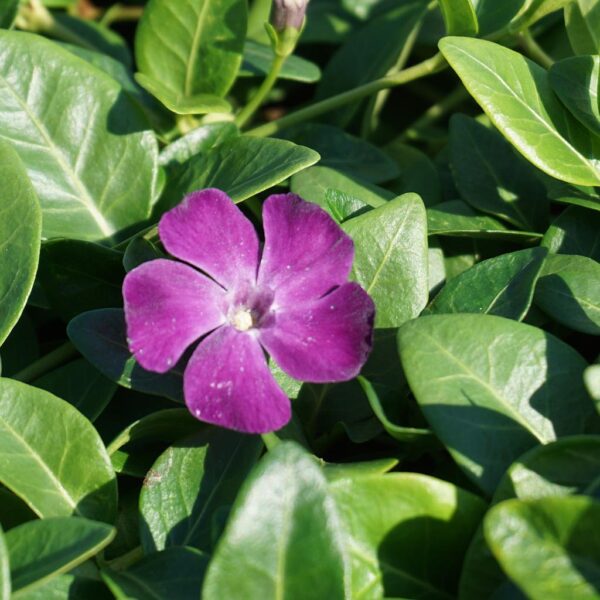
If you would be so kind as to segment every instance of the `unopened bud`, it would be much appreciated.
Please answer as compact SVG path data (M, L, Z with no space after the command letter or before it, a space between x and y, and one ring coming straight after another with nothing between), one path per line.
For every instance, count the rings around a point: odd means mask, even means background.
M273 0L271 15L271 21L272 25L277 32L282 32L290 28L300 31L303 25L307 6L309 0Z

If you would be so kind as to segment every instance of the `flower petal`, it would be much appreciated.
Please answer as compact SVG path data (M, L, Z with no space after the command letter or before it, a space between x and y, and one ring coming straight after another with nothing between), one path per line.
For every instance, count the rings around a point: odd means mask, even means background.
M331 293L315 301L291 308L287 307L276 314L273 325L260 330L259 339L281 369L295 379L318 383L350 380L357 375L365 362L372 347L373 324L375 308L373 302L366 292L356 283L346 283Z
M258 264L259 250L257 234L252 224L225 193L217 189L207 189L187 194L183 202L163 215L159 224L159 236L165 248L170 254L203 270L223 286L229 289L241 281L255 281Z
M129 346L138 363L147 370L163 373L169 370L179 359L190 344L202 336L225 322L224 302L225 292L220 286L188 265L165 259L158 259L141 264L126 275L123 286L125 314Z
M187 405L192 414L203 421L246 433L263 433L280 429L291 419L290 401L275 381L268 368L263 350L253 334L240 332L231 327L222 327L205 338L194 352L184 373L184 396Z
M318 206L305 201L293 194L271 195L265 202L263 208L263 219L265 234L265 245L259 272L259 285L266 285L274 289L276 306L289 306L305 300L315 300L335 287L347 281L351 269L354 249L352 240L326 212Z

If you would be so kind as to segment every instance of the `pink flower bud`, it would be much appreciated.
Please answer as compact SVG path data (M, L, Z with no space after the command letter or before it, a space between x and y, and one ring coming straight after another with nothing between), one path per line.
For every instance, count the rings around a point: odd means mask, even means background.
M304 20L307 6L309 0L273 0L271 15L271 22L275 30L280 32L292 27L297 30L301 30Z

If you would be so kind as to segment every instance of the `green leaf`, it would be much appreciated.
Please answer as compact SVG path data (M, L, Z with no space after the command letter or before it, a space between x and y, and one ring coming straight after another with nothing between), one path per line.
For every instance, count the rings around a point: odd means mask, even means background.
M29 589L18 595L18 600L63 600L67 598L71 600L112 600L112 596L102 582L88 577L70 574L61 574L40 586Z
M117 600L154 600L161 598L172 600L187 600L193 598L200 598L201 588L208 560L206 556L201 552L192 548L180 547L176 547L146 556L142 560L125 570L119 571L108 569L102 570L102 576Z
M587 257L572 255L550 255L547 260L544 269L536 287L535 302L540 308L558 322L574 330L593 335L600 335L600 263Z
M569 4L565 8L565 19L566 27L570 43L576 54L585 55L600 53L600 0L578 0Z
M242 68L238 76L266 76L269 72L274 58L274 54L272 49L269 45L261 44L251 40L246 40L244 48ZM292 55L287 57L277 78L281 79L309 83L316 83L321 77L321 72L318 65L300 57Z
M600 145L596 144L587 130L581 126L560 103L550 88L546 72L540 67L517 52L488 41L470 38L448 37L440 41L440 48L445 57L462 80L465 86L500 131L530 162L549 175L570 183L593 186L600 184Z
M547 177L545 181L549 196L553 201L565 204L573 205L597 211L600 211L600 195L595 192L595 188L580 186L575 186Z
M528 243L540 238L541 234L529 231L518 231L509 229L501 222L492 217L480 214L471 209L469 205L459 200L454 200L441 203L427 209L428 235L509 240L517 242Z
M110 461L99 435L87 419L68 403L47 392L19 382L0 378L0 481L20 497L42 518L75 515L111 523L116 513L116 480Z
M405 2L384 14L369 19L368 23L348 38L328 62L317 90L317 99L324 99L352 89L386 75L389 70L407 58L403 54L404 49L410 47L425 14L425 4L419 0ZM353 103L331 114L330 120L339 125L347 125L361 104Z
M233 84L241 63L247 24L247 3L243 0L188 0L174 3L170 0L151 0L147 5L138 26L135 39L135 54L139 71L149 78L160 83L172 94L185 98L190 98L199 94L209 94L223 97Z
M124 314L122 309L100 309L81 314L68 323L67 332L71 340L84 357L106 377L124 387L153 395L164 396L178 402L183 401L182 380L183 370L179 364L166 374L159 374L145 370L137 364L127 345Z
M493 502L497 503L506 499L515 498L526 500L554 496L565 496L573 494L597 494L600 481L600 437L587 435L567 437L544 446L539 446L527 452L512 465L502 479L494 495ZM465 558L465 562L461 576L459 598L466 600L478 600L482 598L499 597L502 589L511 585L492 554L486 543L482 530L480 528L473 539Z
M596 364L588 366L584 373L584 383L589 394L596 406L597 411L600 415L600 365Z
M14 599L35 587L40 586L58 575L69 571L79 564L96 554L114 538L115 529L103 523L75 517L59 517L28 522L10 530L5 536L10 558L10 565Z
M600 74L600 56L579 56L565 59L554 64L549 72L549 78L552 88L571 113L575 117L595 135L600 135L600 113L599 96Z
M184 115L189 114L226 113L231 112L232 108L228 101L214 94L201 93L193 94L185 94L180 91L174 91L162 82L154 79L142 73L135 73L135 79L138 84L155 97L170 110L175 113Z
M43 245L40 259L39 278L52 308L66 321L83 312L99 308L121 306L123 301L121 288L123 278L122 253L98 244L76 240L56 240Z
M455 183L463 199L476 209L503 219L521 229L532 231L545 230L548 219L548 207L545 188L535 175L535 171L529 163L521 158L498 132L487 128L474 119L461 115L456 115L451 118L450 138L451 167Z
M426 310L427 314L460 313L486 313L520 321L526 316L533 299L535 286L548 252L542 248L534 248L503 254L481 262L470 268L447 283Z
M439 4L444 20L446 27L446 31L448 35L473 36L477 35L479 27L476 13L471 0L440 0Z
M551 253L586 256L600 263L600 214L574 206L568 208L555 219L548 229L542 241L542 246L546 246Z
M474 3L479 26L479 35L485 36L498 31L505 27L519 11L525 3L525 0L502 0L502 3L497 0L475 0Z
M340 600L348 597L345 553L338 515L325 478L316 461L293 442L282 442L266 455L247 479L237 497L225 530L220 539L209 566L203 589L203 599L208 600L239 597L248 600L262 600L266 598L280 598L299 599L307 597Z
M2 183L2 190L0 198L2 205L2 218L0 223L0 294L2 301L0 305L0 346L4 342L19 319L33 286L39 258L41 226L41 214L37 197L18 154L7 144L0 141L0 179Z
M142 521L141 541L146 553L174 546L192 546L207 552L211 551L211 531L215 514L220 507L231 505L241 485L256 462L263 446L260 437L244 435L220 429L212 428L195 436L169 447L156 461L147 475L140 497L140 509Z
M0 6L0 27L7 29L11 28L17 14L19 6L19 0L3 0Z
M136 104L112 78L48 40L28 33L0 31L0 41L3 51L0 61L0 134L14 145L24 164L38 194L42 208L44 238L65 237L90 240L109 239L118 231L148 217L156 194L157 160L157 143L152 131L142 131L148 127Z
M11 594L11 586L10 571L8 549L7 547L4 533L0 526L0 600L10 600Z
M318 123L309 123L287 131L285 137L297 143L317 151L321 157L319 165L325 167L329 167L373 183L380 183L392 179L398 175L398 168L392 159L371 143L351 135L336 127Z
M587 364L577 352L558 339L534 327L492 315L459 314L426 316L405 324L398 333L400 358L411 389L431 426L458 464L481 489L491 495L506 468L527 449L552 441L561 436L581 433L592 408L582 383L582 373Z
M454 595L463 555L485 509L485 505L479 498L446 482L423 475L411 473L392 473L384 475L361 475L339 479L329 484L345 528L345 544L350 554L352 566L352 598L358 600L375 600L383 597L424 598L435 600L450 600Z
M285 140L242 136L234 139L228 140L197 159L193 157L183 164L167 187L163 200L171 207L179 203L185 194L198 189L213 187L223 190L236 202L240 202L283 181L298 172L316 163L319 159L319 155L311 149L297 145Z
M512 32L519 31L523 31L544 17L551 13L559 10L571 3L573 0L525 0L521 9L518 14L511 22L508 30Z
M106 378L85 359L77 359L46 374L35 381L35 386L45 390L65 400L74 406L91 421L95 420L106 407L112 398L117 388L116 384Z
M597 534L597 525L600 520L600 503L583 496L552 497L535 500L508 500L492 508L485 518L484 529L486 538L494 554L508 575L533 600L569 598L575 600L590 600L597 597L600 574L600 539Z
M128 244L123 257L123 266L127 272L132 270L141 264L148 261L167 257L157 247L155 244L141 237L136 237Z
M428 297L428 276L427 231L425 207L417 194L406 194L379 207L345 222L343 228L353 239L355 246L355 256L351 278L358 282L372 297L376 306L376 327L397 327L406 321L417 316L426 305Z

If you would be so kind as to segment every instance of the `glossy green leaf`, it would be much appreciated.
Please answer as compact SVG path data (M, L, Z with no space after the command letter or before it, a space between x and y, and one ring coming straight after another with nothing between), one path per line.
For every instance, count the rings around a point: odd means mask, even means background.
M102 413L112 398L117 387L115 383L106 378L85 359L78 359L49 372L35 381L35 386L45 390L65 400L77 408L85 416L93 422Z
M243 136L226 141L198 159L193 157L183 164L167 187L164 200L171 207L180 202L185 194L198 189L213 187L223 190L236 202L240 202L281 182L318 161L320 155L311 149L297 145L285 140Z
M10 530L5 536L10 558L10 565L13 593L13 598L21 597L21 594L45 583L52 578L71 569L96 554L112 540L115 534L115 529L107 524L76 517L59 517L28 522Z
M10 571L8 550L5 539L4 533L0 526L0 600L10 600L11 594L11 586Z
M533 299L535 286L547 255L547 250L540 248L532 248L502 255L480 262L448 282L425 311L429 314L458 313L486 313L520 321L526 316Z
M595 192L595 188L590 187L570 185L548 177L546 184L550 198L554 201L559 203L578 206L596 211L600 211L600 195Z
M266 598L286 598L290 600L311 598L344 599L348 597L347 587L349 583L346 571L344 542L341 535L339 518L325 478L317 462L293 442L282 442L266 455L244 484L235 501L228 523L213 555L204 584L202 597L206 600L219 600L238 597L248 600L262 600Z
M267 76L274 58L274 54L272 49L269 45L261 44L251 40L246 40L244 48L242 67L239 76ZM319 68L316 64L298 56L291 55L285 60L278 77L281 79L310 83L317 82L321 76L321 72Z
M521 9L514 19L510 22L509 31L521 31L529 27L544 17L563 8L572 2L572 0L525 0Z
M179 402L183 401L182 380L183 370L179 364L166 374L159 374L145 370L137 364L127 345L124 314L122 309L100 309L81 314L68 323L67 332L71 340L84 357L106 377L124 387L154 395L163 396Z
M39 278L51 306L63 319L68 320L85 311L107 307L117 307L122 305L122 294L121 287L124 274L122 264L122 253L94 243L75 240L56 240L43 245L40 259Z
M594 335L600 335L600 263L587 257L572 255L550 255L537 285L535 296L535 303L545 312L558 322L574 330Z
M168 448L153 465L146 478L140 497L140 508L142 523L141 540L146 553L174 546L192 546L208 552L212 551L211 530L215 514L220 507L232 505L240 486L257 460L263 445L260 438L212 428L191 438L186 439Z
M600 0L577 0L565 6L565 22L569 40L576 54L585 55L596 54L600 53Z
M428 275L427 232L425 207L417 194L406 194L379 207L345 222L343 228L353 239L355 246L355 257L351 277L360 284L372 297L376 306L376 327L397 327L406 321L417 316L426 305L428 297Z
M477 35L479 26L476 13L473 4L471 0L440 0L439 4L444 20L446 27L446 31L448 35L456 35L473 36Z
M3 49L0 61L0 135L12 143L23 161L40 199L43 216L43 235L48 238L57 237L97 240L109 238L122 229L148 217L156 194L157 158L157 144L137 106L123 91L116 81L50 41L28 33L0 31L0 44Z
M155 244L141 237L136 237L128 244L123 257L123 266L127 272L128 272L143 263L152 260L160 258L165 258L166 255L159 250Z
M86 517L101 521L113 522L116 511L116 480L110 461L99 435L86 418L68 403L47 392L19 382L0 378L0 481L20 497L42 518L73 515ZM55 423L60 423L60 427L50 427ZM51 428L52 435L47 434Z
M69 600L111 600L114 598L102 582L92 578L71 574L69 573L56 576L44 584L26 590L18 595L18 600L64 600L66 597Z
M596 144L587 130L580 125L560 103L550 88L546 72L536 64L514 51L491 42L471 38L447 37L440 42L440 48L445 57L462 80L468 90L502 134L532 163L547 174L570 183L593 186L600 184L600 145Z
M475 212L470 206L459 200L451 200L436 205L427 209L428 235L508 240L525 243L536 241L542 235L531 231L521 231L509 229L500 221L492 217Z
M411 45L410 41L415 35L425 14L425 4L418 0L405 2L391 10L369 20L367 24L348 38L328 62L317 90L317 99L324 99L355 88L383 76L403 58L403 50ZM337 110L329 119L339 125L347 124L355 113L359 105L355 103Z
M0 27L8 29L12 26L18 11L19 5L19 0L3 0L0 4Z
M575 600L590 600L597 597L600 574L600 539L597 534L597 525L600 520L600 503L584 496L552 497L535 500L508 500L494 507L485 518L484 530L486 538L494 554L511 579L533 600L546 600L568 598Z
M485 509L485 505L479 498L446 482L423 475L411 473L394 473L383 475L361 475L335 480L330 486L346 531L346 541L352 564L352 598L358 600L375 600L383 597L422 598L433 600L448 600L454 596L463 555Z
M2 218L0 222L0 296L3 300L0 304L0 345L4 342L19 319L33 286L39 258L41 226L41 214L37 197L21 161L15 151L6 142L0 142L0 179L2 183L0 198L2 205Z
M338 480L361 476L374 475L382 475L389 472L400 462L396 459L389 458L363 462L353 463L326 463L324 467L324 473L328 481L332 483Z
M150 554L126 570L118 571L108 569L102 570L102 576L117 600L154 600L161 598L172 600L187 600L193 598L200 598L201 588L208 559L203 553L192 548L180 547L175 547L156 553Z
M574 117L596 135L600 135L600 111L599 98L600 76L600 56L581 56L568 58L555 63L549 71L549 78L552 88Z
M525 3L525 0L502 0L502 3L497 0L474 0L480 35L484 36L500 30L506 26L520 10Z
M455 183L463 199L476 209L503 219L521 229L536 231L545 229L548 219L548 208L545 188L535 175L535 171L530 164L517 154L498 132L487 128L473 119L460 115L456 115L451 118L450 136L451 167Z
M462 469L488 494L492 493L505 470L525 450L554 440L558 437L581 433L592 408L582 383L582 373L587 364L577 352L558 339L535 327L492 315L459 314L426 316L405 324L398 333L400 358L410 386L430 425Z
M135 41L135 52L138 69L149 78L160 83L172 94L188 98L201 94L225 95L233 83L241 63L247 23L247 8L245 0L186 0L182 3L169 0L151 0L146 7L137 29Z
M375 146L366 141L351 135L338 128L323 124L306 124L287 131L285 136L297 143L317 151L321 157L319 166L328 167L347 173L354 177L375 183L380 183L392 179L398 175L398 168L392 159Z
M189 114L224 113L231 112L231 105L225 100L219 96L212 94L203 93L191 94L185 94L180 91L174 91L162 82L154 79L142 73L136 73L135 78L138 84L155 97L170 110L175 113L184 115Z
M502 479L494 495L493 502L497 503L510 498L517 498L525 500L556 496L565 496L573 494L597 495L600 481L600 436L569 436L543 446L536 447L522 455L508 470ZM498 597L512 585L498 564L486 543L481 528L474 537L465 558L465 562L461 576L459 597L463 600L477 600L481 598Z
M557 217L550 226L543 238L542 243L552 253L586 256L600 262L600 216L599 212L594 212L573 206L568 208Z

